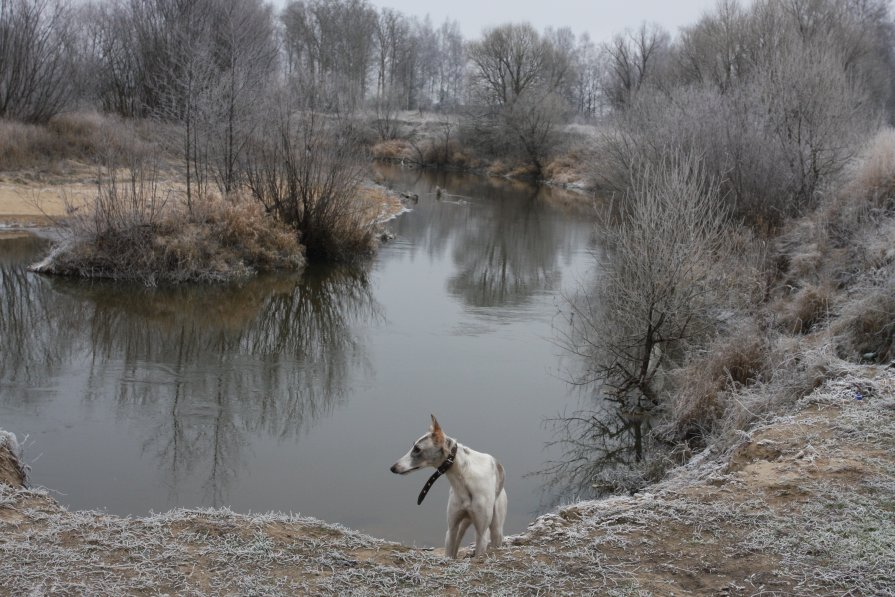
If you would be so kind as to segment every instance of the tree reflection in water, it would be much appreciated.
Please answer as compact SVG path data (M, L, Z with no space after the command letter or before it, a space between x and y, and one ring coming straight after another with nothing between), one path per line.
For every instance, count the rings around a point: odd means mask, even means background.
M555 289L560 279L557 258L563 246L559 241L561 234L556 222L546 215L543 203L538 199L541 189L534 187L522 197L515 196L512 201L497 196L491 203L489 217L479 219L465 228L454 248L454 260L459 270L449 282L449 291L464 298L469 306L480 307L509 306L524 303L535 293Z
M611 321L612 313L606 311L592 291L599 283L599 262L595 262L594 271L598 278L580 283L574 295L565 297L566 307L554 321L554 338L566 354L570 368L564 375L566 382L580 390L582 401L578 410L549 420L548 425L555 435L551 445L558 447L561 453L558 459L539 472L546 480L544 495L552 502L573 498L595 498L608 494L626 492L632 493L657 480L668 461L656 451L658 439L652 434L653 414L652 404L614 393L594 371L592 364L593 354L585 350L592 346L593 338L587 335L591 329L581 321ZM601 258L612 258L604 253Z
M538 474L545 478L545 494L553 502L571 498L588 499L622 491L635 492L650 481L655 463L649 459L651 421L645 412L633 412L614 402L604 398L596 401L596 407L580 410L548 421L556 435L555 443L561 447L561 457Z
M241 452L249 436L261 433L280 438L295 437L342 402L356 374L370 371L362 342L356 338L353 326L381 318L381 311L372 294L367 272L358 268L310 269L298 276L269 276L229 286L185 286L149 289L138 286L46 278L25 272L22 255L0 261L0 337L5 338L0 355L0 386L6 388L0 400L20 406L28 402L31 389L61 382L60 394L71 390L62 384L81 367L86 368L85 400L102 405L103 397L114 396L114 404L124 418L149 419L143 447L156 458L172 489L185 479L204 478L204 490L211 503L223 504L228 484L242 465Z
M511 307L523 305L536 294L557 289L560 283L561 261L570 261L572 253L584 243L575 233L590 233L589 227L570 229L568 222L558 216L556 207L578 212L587 210L590 203L559 189L508 180L428 170L409 171L385 166L378 166L390 179L399 181L401 188L409 188L424 198L394 225L396 234L411 241L411 246L425 251L429 255L439 255L451 247L453 261L457 269L448 281L448 290L472 308ZM436 187L443 190L442 198L436 199Z

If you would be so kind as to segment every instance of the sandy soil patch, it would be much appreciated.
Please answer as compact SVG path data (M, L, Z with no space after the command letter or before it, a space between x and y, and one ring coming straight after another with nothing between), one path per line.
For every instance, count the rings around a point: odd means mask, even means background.
M53 223L53 219L66 215L65 197L75 206L82 205L96 193L95 185L80 183L59 185L23 184L13 183L0 183L0 223L19 225L47 225Z
M52 225L55 219L66 216L66 201L77 208L83 206L95 196L97 189L95 184L73 182L65 184L16 183L0 182L0 224L23 226L33 226ZM403 208L399 197L394 193L378 185L369 184L360 188L359 197L372 220L385 221L400 213ZM179 190L179 185L172 186Z

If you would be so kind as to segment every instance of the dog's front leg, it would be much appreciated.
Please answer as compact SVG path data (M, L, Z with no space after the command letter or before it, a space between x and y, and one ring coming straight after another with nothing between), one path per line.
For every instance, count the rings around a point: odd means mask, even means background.
M446 556L452 558L457 558L460 543L463 535L470 524L470 520L467 513L461 510L452 510L449 504L448 517L447 515L448 528L445 539L445 548Z

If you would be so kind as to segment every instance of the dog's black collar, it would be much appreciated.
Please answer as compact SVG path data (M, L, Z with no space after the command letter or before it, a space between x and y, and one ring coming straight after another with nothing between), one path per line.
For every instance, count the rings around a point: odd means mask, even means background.
M445 460L430 477L419 494L417 503L420 505L435 482L442 475L453 465L458 449L458 443L454 441L454 445L449 456Z

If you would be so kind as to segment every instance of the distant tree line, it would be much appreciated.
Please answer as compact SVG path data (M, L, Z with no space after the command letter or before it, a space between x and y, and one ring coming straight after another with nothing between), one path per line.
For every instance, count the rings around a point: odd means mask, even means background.
M487 154L515 153L539 167L556 146L558 126L574 120L610 116L627 121L615 166L629 171L633 155L663 148L665 132L684 139L723 132L726 145L712 154L714 173L736 166L729 177L732 191L745 206L757 192L749 186L759 172L777 178L786 195L810 196L825 172L842 166L842 140L860 131L853 123L871 113L890 120L895 108L892 18L886 0L758 0L747 9L734 0L721 0L715 9L674 38L658 26L645 23L600 44L567 28L539 31L527 24L508 24L485 30L478 40L464 40L455 21L440 24L372 6L365 0L292 0L279 12L261 0L99 0L76 4L60 0L0 0L0 116L41 123L62 110L86 106L127 117L150 117L183 125L179 146L188 167L189 186L216 183L226 191L235 185L239 160L267 100L285 88L306 108L345 115L372 110L380 138L395 137L394 116L400 110L432 110L462 114L466 139ZM775 148L755 153L756 145ZM785 176L776 167L787 164Z
M0 116L40 122L72 106L89 106L130 117L157 115L184 118L195 106L183 99L184 93L199 96L214 86L228 87L232 96L248 88L262 95L268 86L287 80L293 82L325 110L352 110L387 101L402 110L451 110L470 101L469 66L485 42L471 44L462 38L457 22L447 21L436 28L430 20L407 16L391 9L376 9L364 0L294 0L279 13L260 0L105 0L75 4L59 0L0 0ZM604 56L586 35L576 39L570 30L548 31L542 36L526 25L527 32L567 62L559 90L572 111L591 116L600 112ZM516 36L509 43L532 41Z

